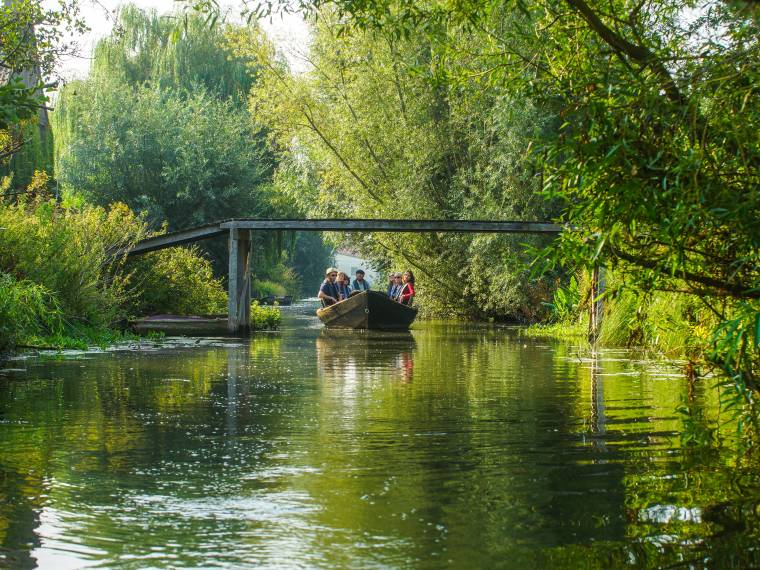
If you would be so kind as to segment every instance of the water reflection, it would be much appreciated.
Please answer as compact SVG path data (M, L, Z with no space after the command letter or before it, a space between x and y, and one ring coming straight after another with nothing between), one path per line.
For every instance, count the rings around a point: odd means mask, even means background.
M619 351L588 352L568 344L523 339L514 330L430 323L408 334L366 333L309 328L313 317L297 315L280 335L259 335L246 342L206 341L127 352L26 360L0 382L0 565L15 567L252 567L361 567L476 568L500 566L602 567L666 565L711 557L741 568L758 562L758 469L738 461L728 448L704 454L681 448L677 435L683 421L673 410L690 388L673 372ZM704 384L698 385L692 403L709 416L718 396Z
M323 377L330 378L336 377L351 381L363 378L370 378L388 374L406 382L412 382L414 370L414 352L417 344L411 332L360 331L323 329L316 339L317 360L320 373Z

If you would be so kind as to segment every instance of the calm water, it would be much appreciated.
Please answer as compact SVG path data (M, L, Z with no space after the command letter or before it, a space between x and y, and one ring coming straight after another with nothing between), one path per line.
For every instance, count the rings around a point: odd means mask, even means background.
M688 384L672 369L658 367L617 350L591 355L570 344L521 338L515 329L424 324L409 334L326 334L304 308L288 315L282 333L261 335L247 341L201 340L130 351L29 358L4 363L0 375L0 565L21 568L180 568L184 567L271 568L605 568L625 566L747 567L760 565L760 475L728 446L718 451L683 449L677 436L684 419L674 410L689 397ZM689 403L698 414L714 418L717 397L707 386L698 386Z

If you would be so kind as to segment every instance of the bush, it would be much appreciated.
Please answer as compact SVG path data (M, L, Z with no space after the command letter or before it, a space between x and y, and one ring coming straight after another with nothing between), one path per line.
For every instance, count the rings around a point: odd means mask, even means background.
M183 315L197 314L206 315L227 312L227 296L221 281L214 278L210 261L203 256L196 247L167 249L144 255L128 263L128 268L132 270L130 285L135 295L129 311L137 315L164 313Z
M286 295L286 287L280 284L272 281L255 279L252 283L252 289L254 297L264 297L273 296L277 297Z
M273 330L278 328L281 320L281 313L278 307L262 306L255 302L251 303L251 326L253 330Z
M39 188L35 198L30 193L13 203L0 203L0 345L9 347L19 343L56 346L72 346L78 343L102 343L113 336L112 328L136 312L216 313L225 311L226 296L220 281L213 278L210 263L193 248L164 250L126 263L125 256L119 252L147 234L145 221L122 204L115 204L106 209L73 201L65 206L46 198L44 190Z
M21 199L14 204L0 204L0 270L13 275L17 280L31 282L42 286L57 298L63 319L68 323L80 322L95 326L108 327L121 319L128 296L127 277L123 271L123 259L115 253L146 235L143 221L122 204L115 204L107 209L91 206L76 208L61 207L52 200Z
M0 272L0 350L5 350L11 348L28 336L44 334L60 334L63 327L60 309L54 296L43 286L27 281L18 281L13 276Z

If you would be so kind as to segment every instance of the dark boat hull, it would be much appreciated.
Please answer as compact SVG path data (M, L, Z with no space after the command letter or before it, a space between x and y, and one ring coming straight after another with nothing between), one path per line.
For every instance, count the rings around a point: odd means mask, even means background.
M371 291L366 291L353 296L348 299L334 305L317 310L317 315L327 328L369 329L376 330L407 330L417 316L417 309L403 305L392 300L382 293Z

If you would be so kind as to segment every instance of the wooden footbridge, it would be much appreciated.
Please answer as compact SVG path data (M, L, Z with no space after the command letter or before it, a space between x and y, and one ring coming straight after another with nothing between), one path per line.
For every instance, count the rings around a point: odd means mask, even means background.
M126 251L127 255L132 256L224 235L228 236L229 265L228 282L228 329L230 333L237 334L247 332L250 328L251 277L250 262L252 231L311 231L415 233L429 232L488 233L556 234L563 230L561 226L546 222L459 220L400 220L378 219L311 219L307 220L283 219L230 219L189 229L164 234L142 240Z

